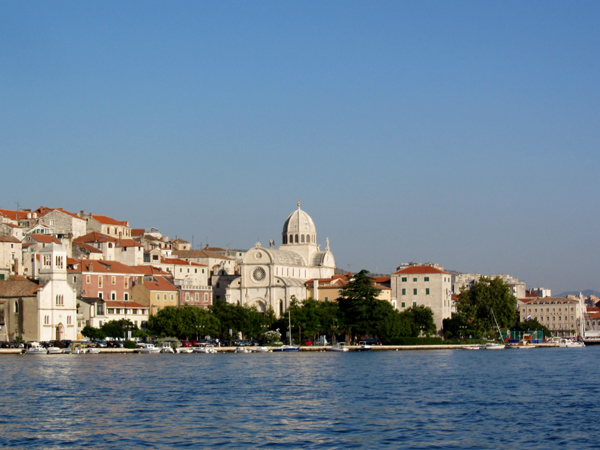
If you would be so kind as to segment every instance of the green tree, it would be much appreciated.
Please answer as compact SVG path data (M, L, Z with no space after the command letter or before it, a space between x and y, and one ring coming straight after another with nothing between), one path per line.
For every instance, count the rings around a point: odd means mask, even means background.
M90 339L102 339L106 338L106 334L101 329L93 327L87 325L82 329L81 334L85 337L86 337Z
M388 302L376 299L381 290L376 288L373 281L367 270L362 270L353 276L342 290L338 300L339 308L343 315L346 327L352 336L363 335L376 334L378 322L384 317L391 307Z
M410 336L414 337L418 337L422 334L428 337L433 334L437 334L437 330L433 318L433 312L430 307L427 307L423 305L417 305L419 306L414 306L402 312L400 316L405 316L406 320L410 325L411 333L410 331ZM404 336L396 336L400 338Z
M515 331L542 331L544 337L551 337L552 335L551 331L536 319L530 319L523 322L517 322L512 329Z
M463 289L460 294L457 306L458 313L463 314L466 318L474 332L478 334L486 334L496 329L493 317L494 315L500 328L509 328L515 323L517 316L516 310L517 300L510 292L510 287L499 277L492 278L483 277L468 289Z
M113 320L103 324L101 328L104 333L106 337L117 338L123 338L125 331L130 330L137 330L137 326L128 319L121 319L119 320Z

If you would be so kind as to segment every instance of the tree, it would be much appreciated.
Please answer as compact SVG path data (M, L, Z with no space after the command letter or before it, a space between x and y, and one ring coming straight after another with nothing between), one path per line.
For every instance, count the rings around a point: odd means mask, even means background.
M388 312L391 307L388 302L376 299L381 290L374 286L374 283L367 270L362 270L353 276L342 290L338 302L341 313L342 312L346 326L351 335L362 335L375 334L377 329L378 321ZM389 309L385 306L389 304Z
M530 319L523 322L517 322L512 329L515 331L542 331L544 337L551 337L552 335L551 331L547 327L542 324L536 319Z
M87 325L82 329L81 334L84 336L90 339L104 339L107 335L100 329Z
M499 277L492 279L483 276L481 279L468 289L463 289L460 294L457 306L458 313L463 314L469 323L471 329L477 334L486 334L496 328L493 317L494 315L500 328L509 328L515 323L517 316L516 309L517 299L510 292L509 286Z
M438 332L433 318L433 312L430 307L427 307L423 305L414 306L402 312L401 315L405 315L409 324L410 324L411 332L410 336L414 337L418 337L422 334L429 336Z

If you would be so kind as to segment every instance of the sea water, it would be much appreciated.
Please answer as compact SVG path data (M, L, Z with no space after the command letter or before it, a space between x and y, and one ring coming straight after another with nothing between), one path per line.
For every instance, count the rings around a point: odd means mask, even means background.
M0 407L0 446L15 448L333 448L496 448L501 449L600 448L600 389L598 385L600 346L580 349L546 349L490 351L449 350L333 353L204 354L0 356L2 383Z

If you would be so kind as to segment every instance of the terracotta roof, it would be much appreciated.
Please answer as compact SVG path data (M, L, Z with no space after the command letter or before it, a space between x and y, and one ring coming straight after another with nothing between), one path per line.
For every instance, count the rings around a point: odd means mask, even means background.
M7 217L12 220L17 220L27 218L27 216L28 212L24 211L16 211L4 209L0 209L0 215Z
M24 228L17 225L10 223L3 223L1 224L0 225L5 225L9 227L14 228L22 229Z
M88 244L84 242L77 242L74 239L73 244L78 246L85 250L86 250L91 253L98 253L102 254L103 252L99 249Z
M168 275L170 274L166 272L161 269L161 268L149 265L140 265L142 266L137 266L135 267L140 274L147 275Z
M136 302L128 301L129 302L122 301L118 301L106 300L105 303L108 307L121 307L130 308L128 307L137 308L145 308L145 309L149 308L148 306L140 304Z
M61 243L58 239L51 235L41 234L31 234L27 235L32 237L35 241L45 243L54 243L61 244Z
M157 276L150 280L144 280L142 284L150 290L157 291L177 291L178 289L172 284L162 276Z
M69 269L69 273L115 273L124 274L143 275L136 267L126 265L116 261L96 260L83 260L78 260L73 263L73 266L77 265L77 268Z
M99 215L94 215L90 214L91 217L97 221L103 224L108 225L113 225L124 226L128 227L128 225L127 221L118 221L114 219L107 216Z
M117 246L118 248L125 247L143 247L143 245L138 242L133 240L134 239L122 239L118 241Z
M371 278L377 283L384 283L392 281L390 276L376 276Z
M537 298L527 299L527 303L536 304L564 304L566 303L571 304L575 304L580 301L573 299L569 299L565 297L556 298L550 297L545 297L543 298Z
M205 247L204 251L205 250L206 250L214 252L222 252L226 251L225 249L218 247ZM233 251L235 250L231 250L229 251Z
M161 261L162 264L187 265L185 266L196 266L207 267L206 265L198 263L191 262L186 260L184 260L177 258L162 258Z
M234 258L227 257L212 251L204 249L200 249L196 250L174 250L172 254L180 258L211 258L227 260L234 260Z
M406 268L396 272L393 274L434 274L436 273L449 274L449 273L431 266L416 265L418 266L410 266Z
M0 242L15 243L21 243L21 241L15 237L11 235L0 235Z
M118 242L118 239L107 235L102 233L96 232L95 231L79 237L72 241L77 243L82 242L86 243L93 242L111 242L115 243Z
M0 298L27 297L32 297L37 295L38 288L40 289L39 285L32 282L28 280L4 280L0 282Z
M593 307L588 306L587 309L588 312L600 312L600 307L593 306Z
M145 229L143 228L140 229L138 228L134 229L131 229L131 236L134 237L143 236L145 232Z

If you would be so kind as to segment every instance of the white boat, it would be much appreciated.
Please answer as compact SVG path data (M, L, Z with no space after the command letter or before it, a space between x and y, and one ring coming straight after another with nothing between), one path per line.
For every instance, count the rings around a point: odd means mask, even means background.
M584 342L574 341L571 339L561 339L559 346L563 348L580 348L585 347L585 346Z
M234 352L237 353L250 353L250 351L245 347L237 347Z
M63 349L55 346L51 346L47 348L47 353L50 354L61 354L63 353Z
M160 353L175 353L175 352L171 346L171 343L167 341L166 341L164 342L163 342L160 349Z
M268 352L269 350L269 348L264 346L256 346L258 347L253 347L252 351L255 352L263 353L264 352Z
M514 344L516 343L506 345L507 350L508 349L532 349L537 347L531 343L527 340L523 339L518 343Z
M299 347L295 347L290 345L281 345L283 346L273 348L272 351L275 352L282 352L299 351Z
M99 354L100 352L100 348L96 347L88 347L85 351L85 353L90 354Z
M178 347L176 350L176 351L178 354L185 353L192 353L193 350L192 347Z
M193 347L192 350L195 353L199 353L212 354L217 353L217 352L214 346L209 344L204 344L198 347Z
M359 341L359 346L355 349L358 351L371 351L372 349L372 347L365 342L367 341L361 341L360 343Z
M139 353L146 354L150 354L159 353L161 349L157 347L153 344L144 344L146 345L139 348Z
M485 346L483 346L476 344L471 344L469 345L465 345L461 347L462 349L467 350L479 350L483 348L485 348Z
M487 343L484 348L486 349L484 350L497 350L504 349L507 347L503 344L497 343Z
M46 349L45 348L41 346L39 342L30 342L24 353L26 354L33 355L45 355L48 353Z
M343 343L338 343L328 348L329 351L340 352L347 352L350 350L346 347L345 347Z

